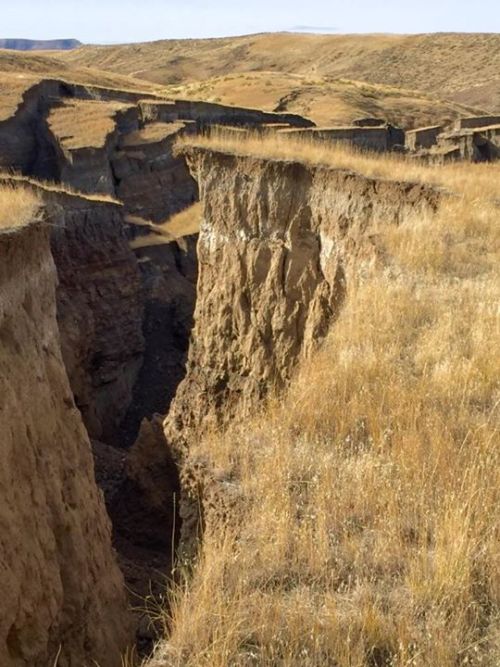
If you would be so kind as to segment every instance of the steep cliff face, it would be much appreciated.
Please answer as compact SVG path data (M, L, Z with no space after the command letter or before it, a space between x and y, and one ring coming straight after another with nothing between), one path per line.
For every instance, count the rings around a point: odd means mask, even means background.
M52 80L47 80L26 90L20 97L17 109L10 117L0 117L0 168L6 171L13 170L28 174L36 174L48 178L57 178L57 162L55 150L47 136L42 120L48 109L53 102L69 92L69 88L63 82Z
M111 157L111 164L115 180L115 191L118 198L123 202L129 214L147 219L153 222L162 222L169 216L182 210L198 199L197 184L191 176L184 159L173 154L172 147L179 135L190 130L190 123L153 123L145 128L130 133L122 137L117 150Z
M123 430L127 444L132 444L143 418L151 418L155 414L165 415L178 387L184 376L196 297L197 262L196 257L196 234L182 238L182 247L175 241L157 246L146 246L136 251L142 277L145 304L143 326L145 345L142 364L133 391L133 399L123 424Z
M0 485L2 501L0 509L0 589L2 593L2 612L0 616L0 664L4 667L46 667L57 663L59 667L81 667L96 662L103 667L119 667L121 652L130 640L129 625L123 581L111 549L110 527L101 495L95 484L90 443L72 395L60 350L60 341L56 318L56 273L49 246L49 227L38 222L24 227L0 232L0 450Z
M132 400L132 391L141 365L144 347L142 285L137 261L129 247L124 225L122 207L107 203L64 194L44 191L51 225L51 244L59 281L57 292L57 316L61 334L62 352L76 402L90 436L110 444L120 444L119 426Z
M378 257L376 237L379 223L393 224L428 207L435 208L440 195L437 191L422 185L375 180L348 171L224 154L194 148L187 150L187 159L194 177L198 180L204 211L198 245L199 271L197 303L186 377L180 386L166 422L167 438L174 442L185 442L191 430L233 414L236 408L247 410L271 388L283 386L296 364L327 331L337 314L351 281L368 270Z
M435 211L443 194L424 185L373 179L345 170L215 152L200 148L186 148L185 153L192 172L199 185L203 212L198 243L199 272L196 305L186 375L179 387L164 424L164 433L178 460L180 468L181 496L178 504L182 521L180 557L192 558L197 552L197 542L204 523L214 516L219 520L231 515L236 491L205 459L198 459L189 446L208 428L223 425L235 416L244 417L268 392L285 386L296 366L326 334L336 318L351 284L369 278L376 264L386 262L377 240L379 229L427 211Z

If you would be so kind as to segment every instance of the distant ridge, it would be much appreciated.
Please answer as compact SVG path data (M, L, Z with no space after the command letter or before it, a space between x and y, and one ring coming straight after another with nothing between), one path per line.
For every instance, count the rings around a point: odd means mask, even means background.
M38 40L22 39L12 38L14 39L0 39L0 49L6 49L23 51L46 50L71 50L83 45L81 42L75 39Z

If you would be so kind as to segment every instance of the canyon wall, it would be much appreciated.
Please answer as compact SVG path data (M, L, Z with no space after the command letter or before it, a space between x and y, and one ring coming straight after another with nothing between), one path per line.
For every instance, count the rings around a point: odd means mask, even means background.
M144 346L142 329L144 308L141 278L136 258L129 247L123 217L123 207L111 203L45 190L43 195L51 225L51 245L58 276L57 301L57 317L61 334L62 353L74 395L90 437L112 444L120 444L120 425L132 401L133 388L142 365Z
M326 333L336 316L351 282L368 271L378 257L377 234L380 225L397 224L406 217L437 206L441 193L425 185L379 180L343 170L297 163L231 155L198 148L188 148L185 153L192 172L199 184L203 213L198 244L199 275L197 299L186 377L179 387L166 423L166 431L169 441L184 443L191 433L204 425L219 423L237 409L248 410L271 389L283 387L296 365Z
M55 79L44 79L33 85L28 85L24 91L19 92L17 102L13 107L11 115L5 114L0 117L0 169L18 171L24 174L51 180L60 180L60 165L56 147L46 124L46 118L51 108L60 106L63 100L70 99L128 102L137 103L143 95L126 91L108 89L97 86L86 86Z
M198 244L199 273L196 305L186 373L164 422L165 437L179 464L181 484L179 507L182 521L180 557L190 559L197 553L197 539L209 516L220 518L230 514L233 492L205 460L199 460L189 446L208 429L223 426L236 416L242 419L269 392L284 387L297 365L320 342L336 319L350 285L360 280L369 280L375 265L386 262L377 237L381 228L437 208L444 193L425 185L375 179L345 170L223 153L189 146L184 151L193 176L198 180L203 211Z
M124 585L111 547L110 528L101 493L96 488L90 443L72 395L60 349L60 340L56 317L56 272L49 245L50 226L41 221L29 225L0 231L0 449L0 487L2 499L0 511L0 586L3 610L0 616L0 664L4 667L45 667L56 664L60 667L79 667L97 663L102 667L120 667L120 655L131 638Z

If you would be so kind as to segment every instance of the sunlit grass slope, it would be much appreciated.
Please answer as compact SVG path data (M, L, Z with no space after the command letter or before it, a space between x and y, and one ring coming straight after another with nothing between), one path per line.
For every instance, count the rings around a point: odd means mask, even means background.
M440 123L445 124L456 117L474 115L475 109L440 99L436 95L407 89L413 84L409 80L405 88L315 75L301 75L282 72L265 71L263 72L235 73L186 84L169 86L166 91L170 96L185 99L203 100L238 106L256 107L270 111L283 111L297 113L313 120L318 126L349 125L354 119L366 117L378 117L400 126L408 128Z
M262 34L214 39L165 40L150 43L109 46L90 46L57 55L62 61L124 74L162 84L182 84L231 74L269 72L360 81L428 92L441 99L457 99L463 104L500 110L500 38L499 34L449 33L410 35L375 34L369 35L330 35L279 33Z

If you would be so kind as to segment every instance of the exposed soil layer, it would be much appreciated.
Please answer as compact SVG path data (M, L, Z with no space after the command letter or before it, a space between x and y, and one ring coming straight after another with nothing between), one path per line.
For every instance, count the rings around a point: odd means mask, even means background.
M167 439L181 457L181 486L182 550L188 557L196 552L197 540L207 515L221 519L230 514L236 488L211 468L209 462L190 456L191 443L212 428L224 428L233 417L245 417L271 391L285 387L300 360L308 356L335 322L351 285L357 280L369 280L373 268L383 261L377 241L380 225L399 224L411 216L434 211L444 195L440 191L422 184L382 180L339 169L227 153L187 146L185 152L192 171L198 179L203 210L198 246L199 272L195 314L186 374L177 391L164 425Z
M95 480L90 444L80 413L74 403L63 360L56 317L56 272L49 245L49 228L45 223L37 222L10 233L0 233L0 415L1 445L0 484L2 499L0 514L0 531L2 611L0 615L0 664L4 667L45 667L56 663L62 667L99 663L103 667L117 667L121 664L120 655L132 638L122 576L117 566L111 544L110 524Z

